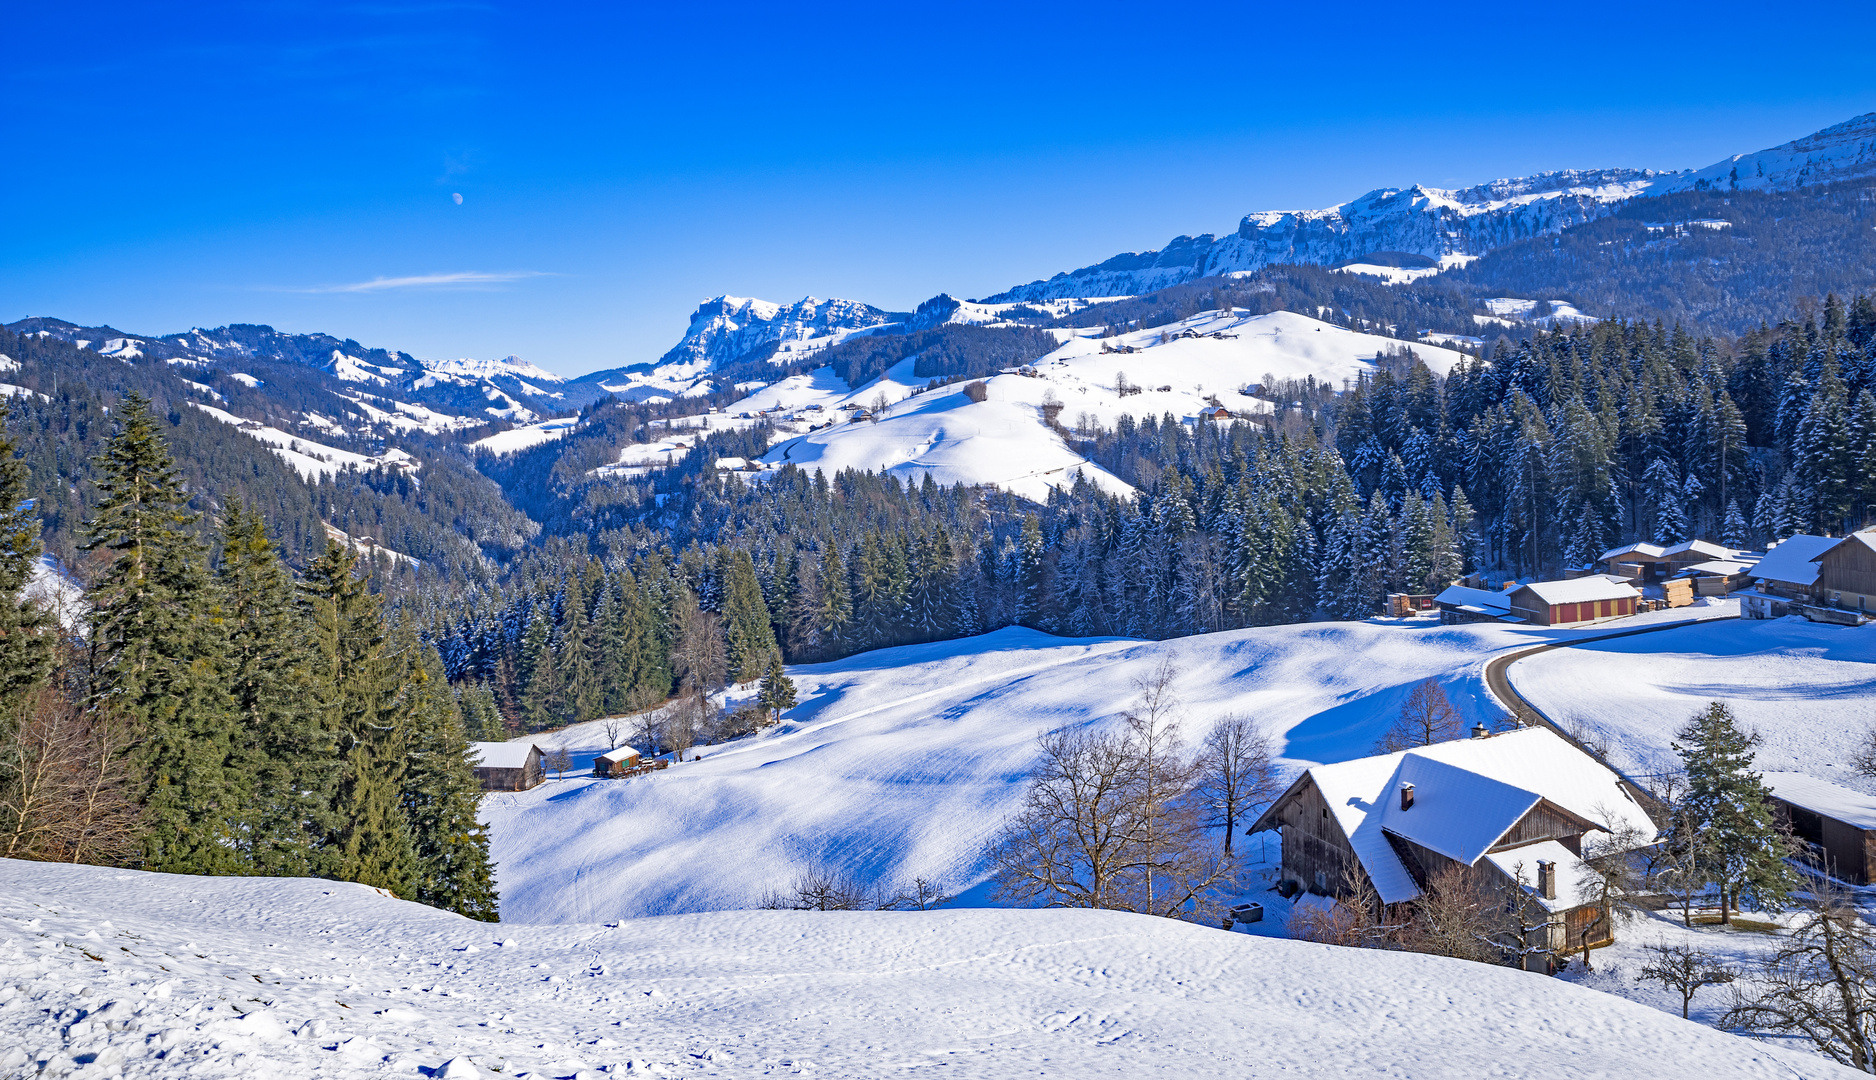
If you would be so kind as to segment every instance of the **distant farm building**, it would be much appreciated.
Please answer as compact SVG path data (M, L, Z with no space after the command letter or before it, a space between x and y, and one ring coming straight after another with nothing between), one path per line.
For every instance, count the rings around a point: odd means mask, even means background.
M1807 775L1795 773L1765 773L1762 779L1771 791L1778 817L1805 846L1804 860L1837 880L1861 886L1876 880L1876 798Z
M1309 768L1257 821L1251 832L1277 828L1282 836L1281 875L1290 885L1322 895L1345 896L1350 880L1365 880L1383 905L1410 904L1419 899L1430 880L1455 867L1480 884L1522 887L1527 899L1549 914L1545 946L1554 952L1613 941L1612 929L1594 901L1582 856L1585 836L1631 830L1651 840L1658 830L1617 774L1547 728L1530 728Z
M1437 595L1434 600L1440 612L1440 621L1446 625L1503 620L1510 617L1508 594L1454 584Z
M534 744L506 742L478 742L469 744L476 777L485 791L523 791L539 785L544 779L542 751Z
M1607 576L1597 575L1570 580L1538 582L1522 585L1510 591L1507 599L1511 614L1533 624L1551 626L1571 626L1636 614L1640 593L1631 585Z
M643 764L643 758L639 751L629 746L620 747L598 756L594 763L594 774L599 777L606 778L621 776L638 768Z
M1669 545L1659 545L1641 542L1626 545L1604 552L1598 561L1604 565L1608 573L1637 583L1659 581L1701 563L1734 560L1738 553L1729 547L1703 540L1696 539Z

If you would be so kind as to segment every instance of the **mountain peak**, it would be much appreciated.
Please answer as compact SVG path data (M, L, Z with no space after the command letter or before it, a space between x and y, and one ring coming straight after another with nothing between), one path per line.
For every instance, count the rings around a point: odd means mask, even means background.
M499 360L482 360L470 358L447 360L423 361L423 367L428 371L480 380L510 376L534 382L562 383L566 381L565 377L549 372L512 354Z

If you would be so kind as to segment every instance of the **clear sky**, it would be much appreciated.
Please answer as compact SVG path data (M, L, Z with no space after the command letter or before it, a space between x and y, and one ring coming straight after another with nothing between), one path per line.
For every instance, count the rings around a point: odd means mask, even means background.
M1230 231L1247 210L1325 207L1386 184L1458 185L1568 166L1694 167L1775 144L1876 108L1875 5L1167 4L797 5L342 2L60 4L13 4L0 76L0 322L41 314L150 334L243 321L333 334L430 358L516 354L566 375L653 359L677 340L698 301L725 292L782 301L834 295L904 310L941 291L973 297L1187 233Z

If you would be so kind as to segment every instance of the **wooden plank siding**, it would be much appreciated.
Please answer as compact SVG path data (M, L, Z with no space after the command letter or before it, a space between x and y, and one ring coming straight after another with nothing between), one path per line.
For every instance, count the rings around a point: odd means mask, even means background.
M1854 610L1876 611L1876 552L1859 539L1852 538L1831 548L1818 558L1819 574L1816 587L1822 601Z
M1593 827L1547 801L1541 801L1515 823L1490 850L1496 852L1536 843L1553 840L1559 842L1577 856L1581 857L1581 836Z
M1322 895L1339 895L1346 871L1351 866L1359 868L1359 861L1317 786L1308 782L1287 798L1280 808L1283 874L1310 891Z

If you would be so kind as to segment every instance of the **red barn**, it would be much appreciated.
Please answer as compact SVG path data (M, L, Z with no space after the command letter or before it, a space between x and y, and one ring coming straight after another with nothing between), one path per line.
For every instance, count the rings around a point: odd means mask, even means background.
M1603 576L1591 576L1572 580L1536 582L1520 586L1509 594L1510 614L1535 624L1548 626L1577 625L1635 614L1640 592L1622 581Z

